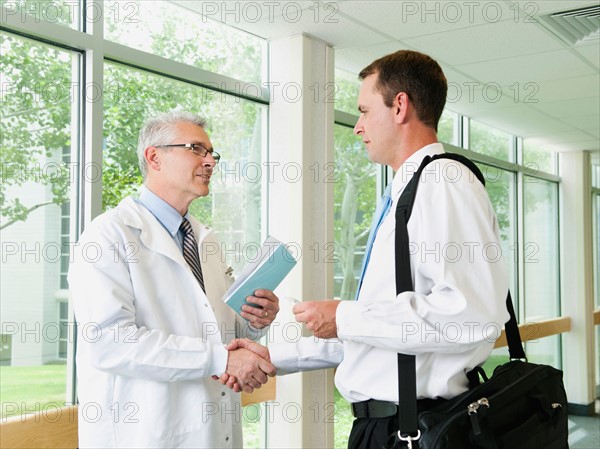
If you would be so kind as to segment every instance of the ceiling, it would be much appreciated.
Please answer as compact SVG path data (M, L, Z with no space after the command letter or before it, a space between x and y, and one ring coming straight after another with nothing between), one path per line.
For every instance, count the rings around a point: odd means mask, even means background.
M373 60L399 49L413 49L429 54L441 63L449 82L448 109L477 119L502 130L524 137L555 151L587 150L600 152L600 35L597 31L587 43L572 44L562 39L543 25L542 15L591 6L600 6L598 0L496 1L441 0L437 1L370 1L338 0L334 1L212 2L187 0L178 2L198 11L212 12L211 17L263 38L270 39L302 33L311 35L332 45L335 50L335 67L356 74ZM590 21L600 21L597 15Z

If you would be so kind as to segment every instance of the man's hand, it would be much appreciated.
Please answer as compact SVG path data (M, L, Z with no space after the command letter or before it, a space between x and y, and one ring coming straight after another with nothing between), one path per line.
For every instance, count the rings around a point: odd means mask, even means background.
M323 300L321 301L311 301L301 302L295 305L293 309L296 321L304 323L308 329L313 331L314 335L319 338L337 338L336 310L340 302L339 300Z
M220 378L221 383L225 384L237 392L242 390L250 394L255 388L259 388L268 381L268 377L273 377L276 371L275 367L270 363L269 353L267 348L259 344L246 339L236 339L227 346L229 353L226 371Z
M261 329L270 325L275 318L280 309L279 306L279 299L272 291L260 289L254 292L254 296L247 296L246 301L250 303L255 304L260 307L254 307L246 304L242 305L241 316L249 322L255 329Z

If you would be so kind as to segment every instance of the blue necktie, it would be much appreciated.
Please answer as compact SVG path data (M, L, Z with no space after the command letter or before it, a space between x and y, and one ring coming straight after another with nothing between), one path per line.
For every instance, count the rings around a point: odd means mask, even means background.
M355 299L358 299L359 294L365 272L369 262L373 244L378 230L389 211L392 203L391 196L391 184L387 186L374 214L372 223L365 251L362 268Z

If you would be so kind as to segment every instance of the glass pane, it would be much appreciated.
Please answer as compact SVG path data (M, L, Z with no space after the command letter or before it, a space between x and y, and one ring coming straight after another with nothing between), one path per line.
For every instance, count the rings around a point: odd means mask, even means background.
M558 184L525 176L524 181L524 241L523 250L525 301L525 322L534 322L559 316L559 261L558 224L556 218L558 214ZM560 367L559 352L559 339L552 337L526 343L526 350L529 359L538 362Z
M596 192L593 196L592 212L593 216L593 252L594 274L594 310L600 310L600 194ZM597 391L600 391L600 326L596 325L595 328L595 346L596 368L596 383Z
M334 266L334 296L346 300L355 298L357 283L373 214L378 200L376 189L377 166L369 161L361 138L353 134L353 129L335 124L334 134L336 173L336 183L334 189L334 233L337 253L336 262Z
M514 154L512 142L514 136L471 119L469 129L469 149L485 155L491 156L509 162L514 162Z
M248 259L252 259L261 242L263 192L261 188L264 180L268 179L268 165L263 162L263 151L266 147L266 106L163 77L114 64L105 64L105 86L115 86L113 95L104 95L104 108L103 203L105 209L115 207L124 196L136 193L142 181L138 168L136 153L138 134L144 120L158 113L173 109L180 109L198 112L208 120L209 125L207 131L216 150L223 156L212 177L209 196L193 201L189 211L202 222L212 226L218 236L228 264L233 267L235 276L239 273ZM245 447L262 447L265 410L255 407L243 412Z
M358 95L360 87L360 82L357 75L337 68L335 70L335 88L334 92L335 98L335 109L354 115L358 116L358 112L357 108L358 102Z
M525 174L534 175L538 172L544 172L552 174L556 174L556 153L553 151L533 143L528 139L523 140L523 163L525 170Z
M509 286L516 309L517 307L518 298L517 279L517 229L516 206L516 177L515 173L490 166L482 164L477 164L486 179L486 189L497 217L500 230L501 246L504 263L506 263L509 275Z
M337 256L334 268L334 297L346 300L354 300L373 213L378 200L377 189L377 172L379 166L369 161L361 138L353 134L352 128L339 125L334 126L335 159L337 176L334 191L334 231ZM334 429L335 447L346 447L353 420L349 405L335 388L335 419Z
M2 260L0 268L1 288L2 344L0 362L2 417L29 412L37 412L63 406L66 398L66 367L64 357L64 342L61 346L60 300L67 295L61 284L61 270L69 251L70 218L62 206L68 203L74 167L70 165L71 142L78 142L71 123L72 109L78 103L69 89L62 90L62 86L71 86L73 66L77 64L77 56L65 51L8 34L0 33L0 68L3 78L0 155L2 163L0 191Z
M42 21L53 24L64 26L78 30L80 29L81 17L80 0L3 0L2 3L6 12L2 15L8 17L13 16L20 19L26 15L34 16L34 23L38 23ZM91 14L87 21L94 20Z
M518 312L517 263L517 228L516 205L516 175L512 172L481 164L477 164L486 179L486 188L497 217L499 225L503 260L507 265L509 277L509 285L516 314ZM493 351L483 367L487 374L491 375L496 366L508 361L508 355L507 348L498 348Z
M110 0L104 2L105 38L109 40L173 60L248 82L262 83L263 79L264 60L266 56L266 42L262 39L213 20L214 13L204 15L170 1L130 0ZM240 4L227 6L224 2L206 2L212 8L241 8Z
M145 72L114 64L105 64L105 86L123 86L113 91L121 94L104 95L104 110L103 205L104 209L113 208L124 197L137 191L142 181L138 166L136 150L139 131L144 121L157 113L173 109L187 110L200 113L209 123L207 131L216 150L223 156L212 177L209 196L192 202L190 212L202 222L212 226L218 235L228 262L237 274L261 242L261 227L262 183L267 177L268 166L262 162L262 151L266 146L265 119L267 107L263 105ZM237 211L236 215L231 214L232 209Z
M600 164L594 164L593 162L592 167L592 186L598 188L600 188Z
M438 139L440 142L447 143L458 146L458 141L456 133L455 134L456 125L455 125L458 118L457 114L448 110L444 110L440 119L438 127Z

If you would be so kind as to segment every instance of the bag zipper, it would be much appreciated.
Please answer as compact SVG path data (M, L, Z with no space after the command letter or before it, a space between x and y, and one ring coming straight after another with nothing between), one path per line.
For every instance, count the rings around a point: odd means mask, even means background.
M439 435L437 439L432 441L432 445L438 444L440 439L444 434L445 430L466 412L468 413L469 408L473 403L477 404L476 410L479 406L478 402L484 400L488 401L488 403L493 403L495 397L500 395L510 388L527 380L534 374L545 367L541 364L532 370L524 377L518 379L512 383L506 386L491 396L489 400L484 396L474 400L466 407L463 405L460 410L456 412L439 427L438 433ZM433 412L424 412L427 413L435 413Z

